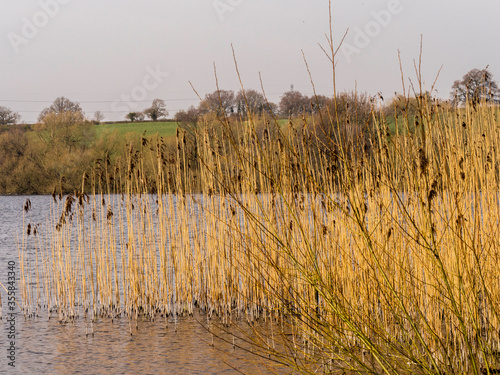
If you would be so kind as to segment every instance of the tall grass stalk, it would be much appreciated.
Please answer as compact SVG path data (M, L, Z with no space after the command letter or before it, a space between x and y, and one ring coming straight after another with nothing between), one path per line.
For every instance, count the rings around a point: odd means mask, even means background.
M166 155L161 139L147 141L138 151L130 148L128 158L112 171L105 165L97 166L89 176L94 192L90 197L78 192L54 203L52 220L44 239L37 235L38 246L28 246L31 237L25 236L20 253L22 299L27 315L32 315L36 306L45 306L64 321L83 315L93 320L101 316L149 317L191 314L197 309L228 324L241 321L269 320L273 331L258 331L253 343L274 359L307 373L314 370L398 373L471 373L498 369L499 331L499 173L497 152L500 148L498 109L485 104L476 108L444 109L431 103L423 104L416 122L416 131L389 135L374 111L375 136L347 132L350 126L338 123L327 136L323 130L328 126L305 119L300 127L280 127L271 119L251 119L238 124L203 122L193 131L198 152L193 160L186 133L178 132L176 155Z
M340 103L314 117L304 117L302 123L280 126L275 118L250 116L236 123L226 116L208 115L195 128L177 131L175 152L171 152L162 138L143 138L140 147L130 146L127 156L112 167L107 160L100 160L84 178L91 187L92 195L80 192L54 200L50 225L33 247L32 236L24 235L19 252L23 306L29 316L35 306L45 306L62 321L84 316L92 321L103 316L128 318L191 315L197 310L220 319L226 325L237 324L239 339L252 346L258 355L285 364L302 373L382 373L391 374L496 373L500 368L500 267L500 204L499 185L500 115L498 107L483 103L475 107L451 108L429 100L417 87L418 116L396 119L396 133L389 133L386 118L374 107L370 123L362 124L340 110ZM328 42L333 64L336 52L331 35Z

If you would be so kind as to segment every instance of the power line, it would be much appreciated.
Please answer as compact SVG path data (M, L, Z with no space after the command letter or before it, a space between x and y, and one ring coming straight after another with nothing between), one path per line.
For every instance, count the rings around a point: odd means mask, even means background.
M150 103L153 101L151 100L139 101L133 100L127 101L116 100L112 101L78 101L78 103L90 104L101 103L126 103L124 104L131 103ZM4 102L27 103L53 103L53 99L52 101L40 100L16 100L12 99L4 100L0 99L0 102ZM163 101L167 102L182 101L195 100L199 100L199 98L191 98L187 99L166 99Z
M152 102L152 100L88 100L84 101L76 101L77 103L82 104L134 104L138 105ZM52 104L54 100L39 100L17 99L0 99L0 103L15 103L38 104ZM123 111L111 110L96 110L111 116L114 114L118 114L122 115L135 110L131 108ZM164 99L165 102L201 101L199 97L192 97L190 98ZM32 114L39 114L41 111L27 110L22 110L16 109L16 112L30 116ZM283 95L283 91L279 93L264 93L268 98L274 96ZM175 112L187 109L186 108L167 108L168 111ZM305 95L314 95L314 93L305 93ZM91 112L95 110L87 110L87 112ZM32 123L37 121L28 121ZM41 96L45 94L37 94Z
M113 111L97 110L103 113L126 113L130 112L130 110L120 111ZM31 111L27 110L23 111L24 110L19 110L15 112L28 113L40 113L40 111ZM172 108L167 108L168 111L178 111L186 109L184 108L176 109Z
M151 103L152 100L101 100L99 101L93 100L91 101L77 101L78 103L89 104L112 103ZM53 100L38 100L16 99L0 99L0 102L19 103L53 103ZM192 97L190 98L166 99L161 99L167 102L187 101L196 100L201 100L197 97ZM281 95L284 93L282 92L278 93L266 93L267 96L277 95ZM314 93L305 93L305 95L311 95Z

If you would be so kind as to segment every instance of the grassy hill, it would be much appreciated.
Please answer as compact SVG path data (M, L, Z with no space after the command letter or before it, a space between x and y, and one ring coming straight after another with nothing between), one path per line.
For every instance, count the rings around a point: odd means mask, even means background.
M158 134L158 135L166 138L175 136L178 126L177 121L164 121L162 122L138 122L108 123L104 123L96 125L97 135L100 136L105 133L111 133L116 130L121 135L132 133L133 134L142 135L146 130L146 135L151 136ZM289 123L289 119L278 119L278 124L283 127ZM293 123L301 123L302 119L294 119Z
M140 135L146 131L146 134L150 136L157 134L164 137L175 136L177 128L177 122L173 121L168 121L164 122L139 122L109 123L104 123L96 126L98 136L105 132L110 132L117 131L123 135L129 133L135 133Z

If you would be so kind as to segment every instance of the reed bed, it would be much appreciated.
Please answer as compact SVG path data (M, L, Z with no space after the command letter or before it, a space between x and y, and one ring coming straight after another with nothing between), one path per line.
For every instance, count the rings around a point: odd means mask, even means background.
M34 316L45 310L61 320L121 316L129 318L192 315L196 309L227 324L266 321L265 325L253 324L252 344L260 355L304 373L497 373L500 368L500 236L499 153L500 147L499 109L484 102L481 106L448 109L419 97L419 116L400 125L408 130L389 135L384 118L374 110L371 129L353 128L354 119L336 119L333 113L303 121L302 125L281 127L272 118L254 119L231 123L226 118L199 123L196 129L178 132L175 152L169 151L162 139L143 139L141 148L130 147L127 157L113 167L101 160L85 177L81 192L55 199L44 233L26 233L20 246L21 286L25 315ZM86 185L91 186L91 194L84 193Z

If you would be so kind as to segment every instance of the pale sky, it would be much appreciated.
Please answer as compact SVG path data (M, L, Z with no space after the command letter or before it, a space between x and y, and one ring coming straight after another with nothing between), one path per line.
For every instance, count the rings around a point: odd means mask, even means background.
M318 45L326 46L325 34L328 30L328 0L142 0L21 0L13 1L1 0L0 21L0 106L6 106L20 113L24 122L34 122L40 111L57 97L64 96L80 103L89 118L99 109L107 120L122 120L127 112L147 108L154 98L165 99L171 118L177 111L199 102L188 81L190 80L201 96L216 89L213 64L216 64L220 88L237 91L240 87L235 70L231 48L233 44L245 89L260 89L259 72L269 100L278 103L281 95L292 87L305 94L313 94L301 50L306 55L318 94L333 95L331 64ZM398 56L400 49L405 75L415 81L413 62L419 56L420 38L423 34L423 73L425 88L429 90L439 69L443 66L436 88L438 97L448 98L452 83L471 69L489 67L496 81L500 80L500 0L332 0L334 29L334 37L337 43L349 27L345 48L338 53L337 84L339 91L356 89L373 95L380 92L387 98L402 90Z

